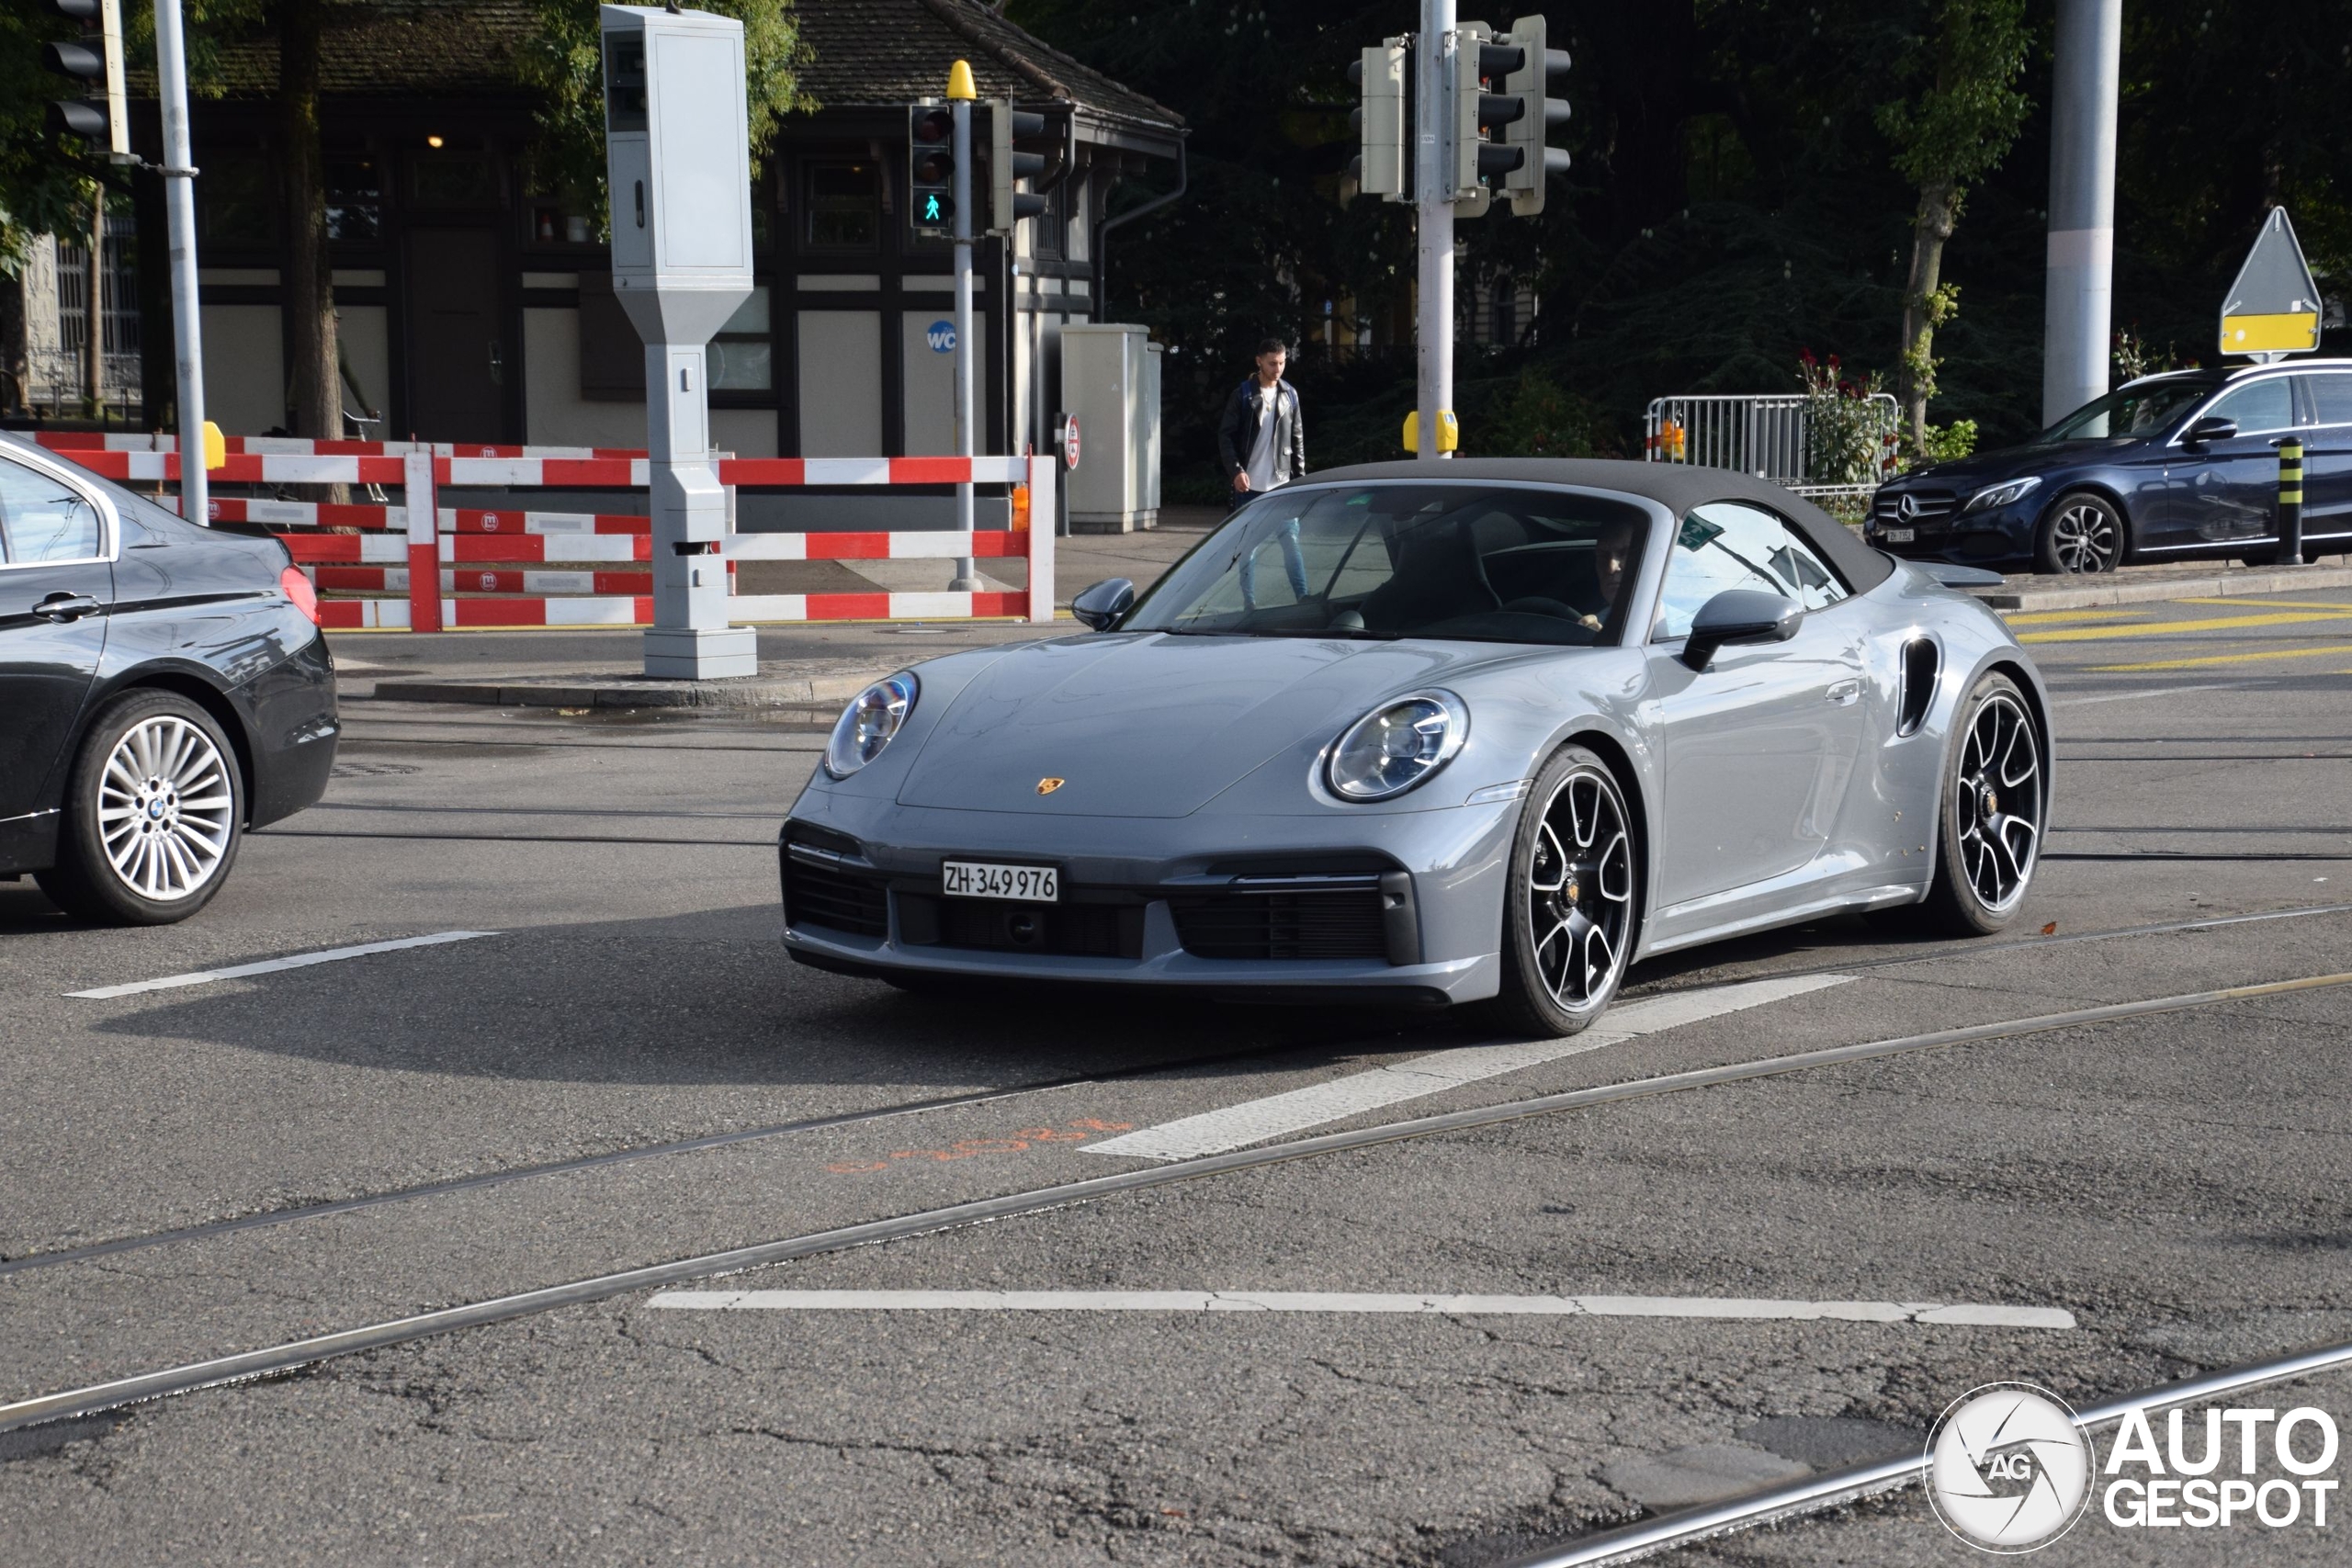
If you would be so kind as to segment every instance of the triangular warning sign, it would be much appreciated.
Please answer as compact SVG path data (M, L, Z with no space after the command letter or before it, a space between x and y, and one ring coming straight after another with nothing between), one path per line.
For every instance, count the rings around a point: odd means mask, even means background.
M2225 299L2222 311L2220 349L2222 354L2250 355L2266 362L2290 353L2315 351L2319 347L2322 301L2285 209L2273 208Z

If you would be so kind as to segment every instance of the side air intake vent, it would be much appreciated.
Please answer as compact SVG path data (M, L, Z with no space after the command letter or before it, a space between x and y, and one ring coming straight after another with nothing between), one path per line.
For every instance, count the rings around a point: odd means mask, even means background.
M1902 684L1897 735L1911 736L1921 728L1934 697L1939 668L1939 650L1934 640L1921 637L1907 643L1902 652Z

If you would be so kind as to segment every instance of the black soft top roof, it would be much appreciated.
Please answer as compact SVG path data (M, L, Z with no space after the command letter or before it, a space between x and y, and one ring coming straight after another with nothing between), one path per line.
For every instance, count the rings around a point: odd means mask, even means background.
M1678 517L1708 502L1737 501L1758 505L1787 519L1859 593L1874 587L1893 573L1893 561L1812 502L1774 483L1725 469L1687 465L1607 459L1467 458L1431 464L1410 460L1356 465L1312 472L1298 482L1312 484L1396 479L1435 484L1459 480L1510 481L1569 485L1620 492L1656 501Z

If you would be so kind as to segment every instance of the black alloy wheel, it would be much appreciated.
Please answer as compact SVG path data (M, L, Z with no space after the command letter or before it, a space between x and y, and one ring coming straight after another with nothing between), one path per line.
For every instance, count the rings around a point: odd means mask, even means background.
M1954 935L1989 934L2005 927L2018 911L2031 881L2046 825L2050 791L2040 731L2025 694L2010 678L1996 672L1983 676L1960 705L1953 730L1953 751L1939 812L1937 871L1925 909L1934 927Z
M1604 1012L1622 981L1635 936L1640 854L1632 816L1614 773L1598 755L1581 747L1569 745L1552 756L1525 800L1511 854L1501 956L1501 990L1488 1010L1496 1024L1513 1032L1559 1037L1578 1032Z

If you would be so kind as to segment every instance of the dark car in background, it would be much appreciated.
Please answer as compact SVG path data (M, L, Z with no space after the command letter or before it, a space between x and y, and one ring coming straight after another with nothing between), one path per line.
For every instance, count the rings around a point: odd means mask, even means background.
M278 541L202 528L17 438L0 435L0 881L32 874L54 902L86 919L153 925L185 919L209 900L228 876L243 832L311 806L325 790L339 731L334 676L311 585Z
M2140 378L2095 400L2025 444L1907 473L1878 490L1864 530L1869 542L1901 557L1986 565L2030 562L2040 571L2076 573L2108 571L2127 561L2221 556L2267 563L2276 544L2277 443L2291 434L2305 446L2306 488L2302 534L2305 558L2352 550L2352 360L2311 360L2299 363L2185 371Z

